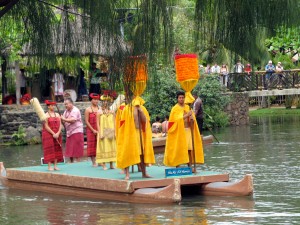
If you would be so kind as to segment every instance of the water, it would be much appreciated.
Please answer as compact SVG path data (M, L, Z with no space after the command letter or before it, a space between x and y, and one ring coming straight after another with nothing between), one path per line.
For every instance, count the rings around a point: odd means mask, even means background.
M228 172L233 180L242 178L244 174L252 173L254 178L254 195L250 197L189 197L178 205L162 205L134 204L95 200L57 195L39 192L21 191L0 186L0 224L22 225L41 224L127 224L217 224L300 224L300 168L299 164L300 154L300 131L299 127L300 119L296 116L288 116L284 117L251 118L251 126L231 127L216 131L215 134L221 142L205 147L205 164L198 169ZM41 146L29 146L25 147L1 147L0 154L0 160L5 162L6 167L28 166L39 164L41 153ZM162 156L158 154L157 159L161 164Z

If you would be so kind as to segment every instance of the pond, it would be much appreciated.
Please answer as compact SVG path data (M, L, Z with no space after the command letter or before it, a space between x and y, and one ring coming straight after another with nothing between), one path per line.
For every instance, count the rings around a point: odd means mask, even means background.
M147 224L288 224L300 224L300 168L299 164L300 154L299 146L300 142L300 118L296 116L287 116L283 117L265 117L251 118L249 126L235 127L228 127L214 132L220 142L205 147L205 164L198 167L199 170L209 170L229 173L232 180L240 179L247 173L253 174L254 180L254 195L250 197L189 197L180 204L168 205L135 204L95 200L37 192L23 191L6 188L0 185L0 224L9 224L13 225L20 224ZM42 152L40 144L35 146L9 147L1 147L0 154L0 160L5 162L6 167L14 167L35 165L39 164ZM163 156L157 154L157 161L161 163Z

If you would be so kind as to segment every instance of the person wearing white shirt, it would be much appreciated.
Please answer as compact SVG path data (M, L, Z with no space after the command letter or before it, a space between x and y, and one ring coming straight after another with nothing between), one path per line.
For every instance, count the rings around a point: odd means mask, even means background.
M211 69L211 73L214 74L220 74L220 66L216 65L218 64L216 62L213 67Z

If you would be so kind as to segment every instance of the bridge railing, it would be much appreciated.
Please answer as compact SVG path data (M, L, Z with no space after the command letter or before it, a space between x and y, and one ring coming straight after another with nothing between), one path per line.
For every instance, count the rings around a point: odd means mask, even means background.
M237 92L245 91L262 90L278 89L282 89L299 88L300 86L300 69L294 69L290 70L285 70L279 73L266 73L265 71L261 71L251 72L250 74L246 73L228 73L228 81L226 86L225 81L224 76L220 76L220 80L223 85L228 87L226 88L230 91Z

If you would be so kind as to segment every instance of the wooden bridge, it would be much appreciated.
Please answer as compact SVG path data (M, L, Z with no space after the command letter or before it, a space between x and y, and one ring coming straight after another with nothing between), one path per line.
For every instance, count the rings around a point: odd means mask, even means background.
M291 70L285 70L280 73L267 73L264 71L258 71L249 73L232 73L228 74L227 90L233 92L248 92L249 97L277 96L282 95L282 96L291 95L300 95L300 69L293 69ZM225 80L223 76L220 76L220 80L225 87L224 79Z

